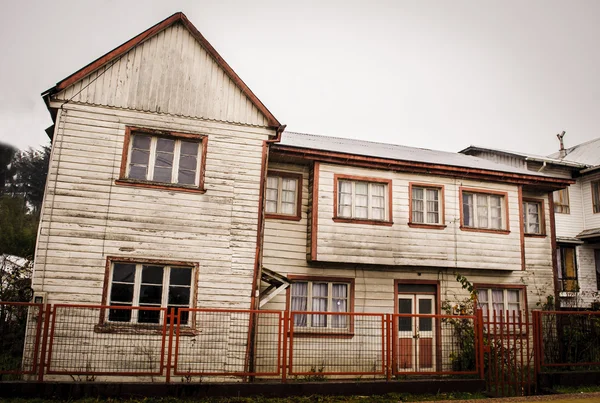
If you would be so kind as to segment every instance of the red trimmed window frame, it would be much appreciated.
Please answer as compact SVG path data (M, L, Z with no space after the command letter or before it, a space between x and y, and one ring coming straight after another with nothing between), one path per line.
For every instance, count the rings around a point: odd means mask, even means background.
M303 177L302 173L276 170L268 170L267 177L272 176L284 178L290 178L295 179L297 183L296 188L296 209L295 214L291 215L289 214L266 212L266 197L267 187L265 182L265 219L276 219L283 220L300 221L301 219ZM278 201L280 196L278 193Z
M106 256L105 270L102 295L102 306L108 306L110 302L109 298L111 283L111 268L113 263L118 263L141 264L171 266L188 267L192 269L192 275L190 287L190 308L195 308L197 305L197 299L199 268L199 264L194 262L156 259L113 256ZM152 324L140 324L125 322L109 322L106 317L107 309L101 309L98 323L94 328L95 333L125 333L129 334L133 331L137 333L150 334L162 334L164 323ZM196 331L196 317L190 312L190 322L186 325L181 326L182 335L193 335Z
M526 320L525 318L529 315L528 307L527 294L527 285L498 284L488 283L473 283L474 289L478 292L482 289L490 289L515 290L520 290L520 294L522 299L520 303L523 313L522 320L524 324ZM478 297L475 302L478 309L479 304ZM493 317L488 319L489 321L493 321Z
M115 182L116 185L129 186L176 191L198 193L205 193L205 186L204 185L208 136L201 134L159 130L141 127L127 126L125 130L119 177ZM188 140L198 142L201 148L201 158L199 170L199 181L198 185L186 185L135 179L131 179L127 177L127 167L130 156L130 150L131 138L135 133L178 140Z
M436 184L415 182L409 182L409 209L408 226L414 228L439 229L443 229L447 227L445 224L445 186ZM424 223L420 223L412 222L413 204L413 196L412 198L413 191L413 187L434 189L438 190L440 195L439 198L439 202L440 204L438 214L439 212L440 221L438 224Z
M346 283L349 285L348 294L348 308L347 312L351 314L354 313L355 297L355 279L353 278L329 276L316 276L294 275L288 275L287 278L292 282L315 282L338 283ZM354 315L347 315L349 318L349 325L347 331L325 331L321 332L311 331L310 329L294 328L294 337L328 338L354 338ZM291 312L291 284L286 290L286 311ZM290 321L293 321L293 316L290 314Z
M345 223L366 224L372 225L391 226L393 225L392 214L393 216L392 191L392 179L376 178L342 174L334 174L333 203L333 216L332 220L335 222ZM387 186L387 207L387 220L361 219L338 216L338 207L339 199L338 195L339 191L339 180L345 181L362 182L384 184Z
M509 208L508 197L508 192L467 187L459 186L459 198L460 220L460 229L463 231L478 232L502 234L510 234ZM463 197L463 193L493 195L502 196L504 200L503 212L505 216L505 229L500 229L482 228L466 226L464 224Z

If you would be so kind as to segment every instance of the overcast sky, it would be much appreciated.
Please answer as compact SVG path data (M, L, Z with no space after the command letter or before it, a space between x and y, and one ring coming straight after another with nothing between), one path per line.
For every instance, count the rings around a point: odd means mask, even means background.
M565 143L568 147L600 136L600 1L480 1L288 1L56 1L0 1L0 47L2 51L0 105L0 141L24 148L48 143L44 130L52 122L39 94L93 60L175 12L182 10L230 65L288 130L385 142L454 152L473 144L546 155L559 149L555 134L566 129Z

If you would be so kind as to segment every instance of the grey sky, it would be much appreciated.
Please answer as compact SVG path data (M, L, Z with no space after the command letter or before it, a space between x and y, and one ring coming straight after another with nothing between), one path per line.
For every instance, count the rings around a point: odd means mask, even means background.
M455 152L471 144L543 154L554 152L558 146L555 134L566 129L566 146L571 146L600 136L600 23L600 1L420 1L220 1L2 1L0 7L0 47L3 57L0 66L0 140L22 148L47 143L44 129L52 123L39 94L76 70L175 12L182 10L278 119L288 125L288 130L386 142Z

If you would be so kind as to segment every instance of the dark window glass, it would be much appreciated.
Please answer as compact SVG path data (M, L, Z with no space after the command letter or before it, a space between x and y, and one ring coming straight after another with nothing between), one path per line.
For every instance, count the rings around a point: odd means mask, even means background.
M162 286L148 285L142 285L140 289L140 299L139 297L140 304L155 304L160 305L162 301Z
M192 270L189 268L178 268L172 267L170 273L170 280L169 285L191 285L191 274Z
M163 284L163 266L150 266L144 265L142 273L142 283L149 284Z
M111 290L111 294L110 299L112 304L115 302L120 302L131 303L133 300L133 284L125 284L113 283Z
M403 293L436 293L436 284L398 284L398 292Z
M116 263L114 264L113 279L114 282L122 282L133 283L135 278L135 264Z
M109 312L109 321L120 322L130 322L131 320L131 312L133 312L129 309L110 309ZM121 306L118 304L114 304L114 306Z
M170 286L169 291L168 304L184 305L188 305L190 297L190 287L176 287Z
M412 298L408 299L400 298L398 305L398 314L412 314ZM399 317L399 331L412 331L412 318L408 317Z
M432 301L427 299L420 299L418 303L419 303L419 314L433 314L432 305ZM421 317L419 320L419 331L432 331L432 318L425 318Z
M160 320L160 311L158 310L144 310L140 309L139 311L138 318L138 323L147 323L158 324Z

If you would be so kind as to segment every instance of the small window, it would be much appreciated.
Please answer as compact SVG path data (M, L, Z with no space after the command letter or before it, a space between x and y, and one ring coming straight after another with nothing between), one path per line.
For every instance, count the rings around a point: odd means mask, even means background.
M350 312L350 296L353 288L351 282L341 281L318 281L320 280L306 281L296 280L291 284L290 299L290 311L327 312ZM295 314L293 317L295 328L316 330L327 329L342 331L349 331L350 327L350 317L346 315L299 314Z
M500 286L489 288L481 288L477 287L477 304L479 309L482 309L483 315L487 320L493 320L495 312L497 322L501 317L505 320L512 321L513 315L518 319L519 312L525 312L525 307L523 295L523 290L519 288L506 288Z
M495 230L507 230L507 223L505 207L505 195L482 193L465 192L462 192L462 210L463 226L467 228L471 228Z
M266 189L265 213L269 216L284 216L279 218L300 218L300 210L301 184L302 178L301 174L269 171L267 178Z
M443 202L442 197L443 193L440 187L419 186L410 184L411 193L410 220L410 224L420 224L439 225L443 224L442 207Z
M206 136L191 134L152 131L148 129L127 128L125 146L121 170L121 177L118 183L125 184L150 185L154 188L158 185L191 189L203 188L203 152L206 146Z
M569 195L568 188L567 188L552 192L553 193L554 209L555 213L559 213L568 214L570 213L569 200Z
M120 262L116 261L111 264L110 292L108 298L108 304L112 306L159 308L190 308L192 289L193 267L187 267L145 263ZM164 320L161 310L109 309L108 322L122 322L144 324L160 324ZM181 324L188 324L188 312L181 314Z
M568 245L559 245L557 249L558 276L559 280L560 290L562 292L579 292L576 254L576 250L574 246Z
M524 200L523 205L523 217L524 233L528 235L544 235L544 228L543 205L541 201Z
M363 180L356 180L336 176L336 189L337 193L335 214L334 218L365 221L369 221L390 222L389 202L391 181L382 181L382 182Z
M600 181L592 181L591 184L592 196L593 212L594 214L599 213L600 213Z

